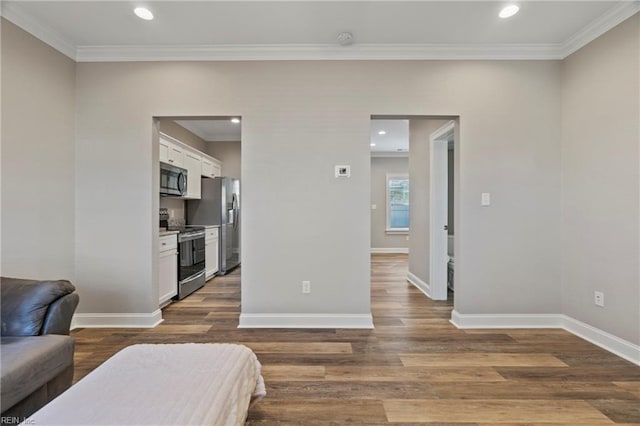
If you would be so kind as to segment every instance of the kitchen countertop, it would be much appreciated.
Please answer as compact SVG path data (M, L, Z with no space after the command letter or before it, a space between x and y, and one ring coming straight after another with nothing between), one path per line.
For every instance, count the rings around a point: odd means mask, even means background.
M159 234L160 237L168 236L170 235L174 235L178 234L178 231L160 231Z

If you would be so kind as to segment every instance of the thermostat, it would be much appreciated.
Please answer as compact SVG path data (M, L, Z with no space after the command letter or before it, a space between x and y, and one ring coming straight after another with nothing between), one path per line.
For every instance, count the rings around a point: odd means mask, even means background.
M335 176L336 178L341 177L350 177L350 166L348 165L336 165L335 168Z

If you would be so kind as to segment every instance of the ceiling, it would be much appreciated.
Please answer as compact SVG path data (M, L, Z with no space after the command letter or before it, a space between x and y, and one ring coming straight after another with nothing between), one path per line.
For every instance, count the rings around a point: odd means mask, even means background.
M371 132L370 139L371 143L376 145L371 147L372 154L380 154L384 153L398 155L407 155L409 148L409 119L371 119ZM386 134L382 135L378 133L385 130Z
M2 1L2 15L78 61L136 60L321 59L476 59L557 59L565 56L633 14L640 9L639 1L521 1L519 14L502 20L496 15L507 2L485 1L158 1L21 1ZM132 8L139 5L147 6L156 17L151 21L144 21L133 15ZM352 46L339 46L336 35L344 31L353 32L354 42Z
M218 141L241 141L241 123L232 123L229 118L222 118L220 119L197 119L175 120L175 122L198 136L204 140L213 142Z

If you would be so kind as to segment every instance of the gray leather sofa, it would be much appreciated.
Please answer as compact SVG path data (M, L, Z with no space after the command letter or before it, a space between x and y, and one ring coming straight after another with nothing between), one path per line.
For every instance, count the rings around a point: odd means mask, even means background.
M78 303L79 299L74 287L69 281L36 281L2 277L0 281L0 301L1 331L0 360L1 367L0 396L2 423L17 423L33 413L71 386L73 377L73 364L74 340L69 334L71 319Z

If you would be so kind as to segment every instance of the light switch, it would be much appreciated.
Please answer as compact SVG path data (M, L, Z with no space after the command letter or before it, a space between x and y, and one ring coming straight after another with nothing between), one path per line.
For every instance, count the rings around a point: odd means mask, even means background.
M376 210L377 209L377 205L376 204L372 204L371 207L372 210Z
M482 193L481 196L481 206L490 206L491 202L491 200L490 193Z

